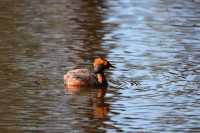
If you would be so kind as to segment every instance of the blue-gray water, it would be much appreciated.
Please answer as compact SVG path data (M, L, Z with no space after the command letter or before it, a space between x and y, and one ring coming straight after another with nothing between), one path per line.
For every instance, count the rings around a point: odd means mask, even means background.
M0 132L5 133L64 133L68 132L93 133L109 133L124 132L137 133L141 132L148 133L152 133L156 132L161 133L200 133L200 127L200 13L200 0L58 0L22 0L18 1L6 0L0 0ZM75 66L85 67L89 67L93 58L98 55L105 57L118 67L107 72L110 86L103 102L99 103L96 102L92 92L87 92L82 94L70 95L65 94L63 87L63 75L66 71ZM133 84L137 82L138 85Z

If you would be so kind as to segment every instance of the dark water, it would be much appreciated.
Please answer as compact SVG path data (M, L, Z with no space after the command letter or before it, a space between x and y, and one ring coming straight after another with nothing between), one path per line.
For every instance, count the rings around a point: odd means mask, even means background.
M109 133L124 132L137 133L141 132L150 133L156 132L169 133L173 132L178 133L200 133L200 127L200 13L200 0L194 0L80 0L22 0L18 1L6 0L0 0L0 132L5 133L65 133L69 132L92 133ZM103 56L115 64L116 68L108 72L109 81L110 86L106 95L103 101L97 102L94 97L92 92L83 93L76 95L66 95L63 88L63 74L73 66L89 67L92 60L97 55ZM138 85L133 84L138 81Z

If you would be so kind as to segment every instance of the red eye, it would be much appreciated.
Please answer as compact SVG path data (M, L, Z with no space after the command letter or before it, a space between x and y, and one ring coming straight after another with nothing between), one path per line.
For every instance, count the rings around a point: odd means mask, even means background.
M109 63L105 62L107 63L104 65L107 70L110 66Z

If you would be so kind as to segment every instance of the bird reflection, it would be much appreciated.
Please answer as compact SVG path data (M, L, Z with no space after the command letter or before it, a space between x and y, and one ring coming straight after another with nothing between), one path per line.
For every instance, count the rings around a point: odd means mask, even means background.
M105 102L104 98L107 91L107 88L98 88L96 91L96 98L94 102L93 103L93 117L95 118L99 118L101 119L106 118L109 111L109 104L105 103L104 100Z
M109 111L109 104L105 103L105 96L107 91L107 87L103 87L99 88L91 89L87 88L89 89L72 88L65 88L65 93L67 94L74 95L87 94L92 94L87 91L91 91L92 93L93 94L89 96L87 100L89 104L89 105L92 109L92 111L90 113L91 117L95 119L102 119L106 118Z

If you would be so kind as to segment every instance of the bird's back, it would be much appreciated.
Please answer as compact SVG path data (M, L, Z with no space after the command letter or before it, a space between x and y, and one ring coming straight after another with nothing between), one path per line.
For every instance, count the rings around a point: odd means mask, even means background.
M93 86L97 85L97 82L94 74L92 73L87 69L76 69L74 70L68 71L64 76L64 82L65 86L69 87L72 86Z

